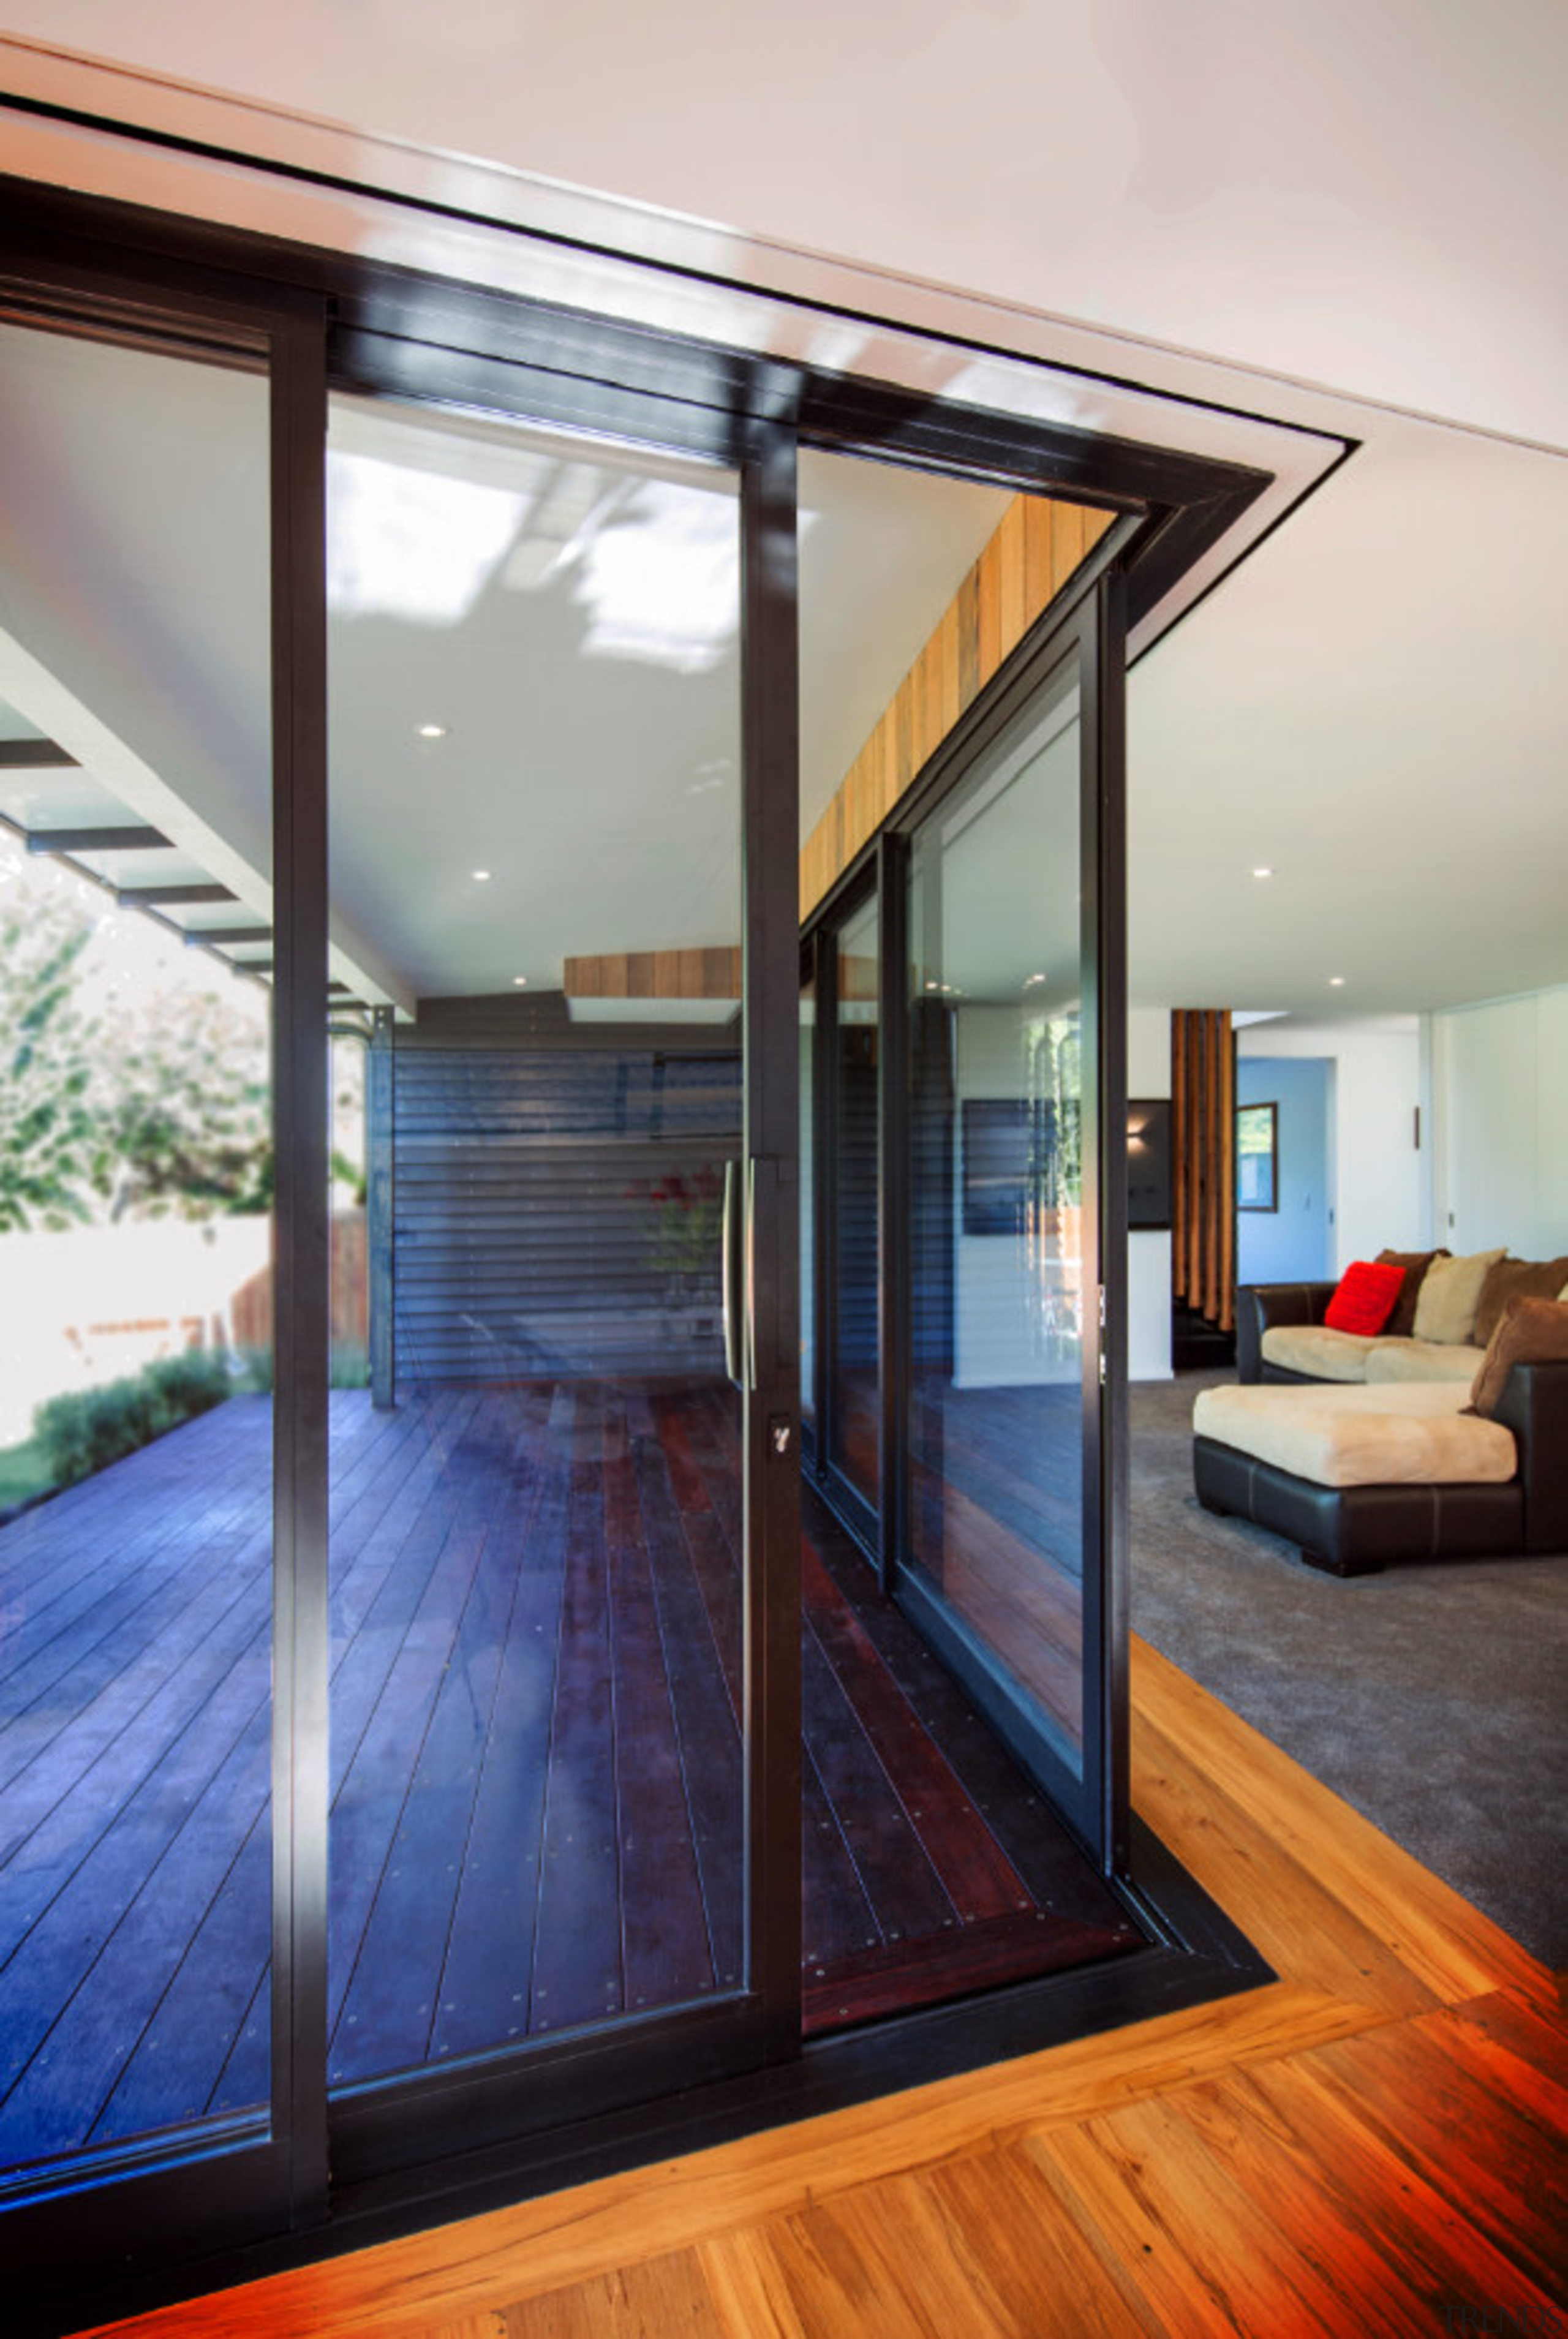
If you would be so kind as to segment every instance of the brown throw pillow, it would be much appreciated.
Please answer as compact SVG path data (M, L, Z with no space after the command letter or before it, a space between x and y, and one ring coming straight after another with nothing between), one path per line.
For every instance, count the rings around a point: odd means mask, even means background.
M1416 1306L1421 1282L1435 1258L1451 1256L1445 1248L1418 1253L1405 1253L1386 1248L1377 1254L1377 1263L1396 1265L1404 1270L1405 1279L1392 1314L1384 1328L1383 1337L1413 1337Z
M1509 1300L1516 1297L1556 1300L1568 1280L1568 1256L1542 1264L1505 1258L1489 1268L1477 1306L1473 1338L1475 1345L1485 1347L1501 1319Z
M1514 1364L1568 1360L1568 1304L1533 1297L1510 1299L1491 1337L1472 1387L1471 1402L1476 1415L1494 1416Z

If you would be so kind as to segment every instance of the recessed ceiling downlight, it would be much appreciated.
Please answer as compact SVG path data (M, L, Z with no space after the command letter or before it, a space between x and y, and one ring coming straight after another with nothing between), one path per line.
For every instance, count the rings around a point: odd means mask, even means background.
M486 883L490 881L492 873L488 868L478 868L471 872L472 881L478 883Z
M418 725L418 735L422 740L436 741L446 738L449 735L449 726L436 722L425 722Z

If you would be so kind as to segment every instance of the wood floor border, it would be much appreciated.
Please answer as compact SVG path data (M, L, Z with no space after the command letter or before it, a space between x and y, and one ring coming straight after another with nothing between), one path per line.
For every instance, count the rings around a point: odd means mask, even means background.
M1436 2331L1447 2327L1567 2328L1568 2039L1556 1979L1498 1928L1156 1652L1133 1644L1134 1788L1138 1812L1273 1964L1277 1979L1254 1989L521 2203L103 2328L159 2339L560 2339L681 2329L722 2339L988 2332Z

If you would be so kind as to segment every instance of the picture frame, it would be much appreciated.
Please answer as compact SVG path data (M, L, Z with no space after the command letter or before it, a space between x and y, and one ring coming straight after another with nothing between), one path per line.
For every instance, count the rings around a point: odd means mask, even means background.
M1278 1209L1278 1135L1277 1101L1239 1105L1236 1111L1236 1206L1238 1210L1271 1212Z

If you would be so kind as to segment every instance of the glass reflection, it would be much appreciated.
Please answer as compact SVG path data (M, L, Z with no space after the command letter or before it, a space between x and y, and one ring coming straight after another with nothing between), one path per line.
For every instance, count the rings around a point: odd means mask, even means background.
M962 1630L1025 1701L1073 1768L1081 1767L1082 1367L1084 1329L1081 1011L1079 990L1077 695L1063 683L1025 714L913 844L910 871L912 1317L910 1559Z

